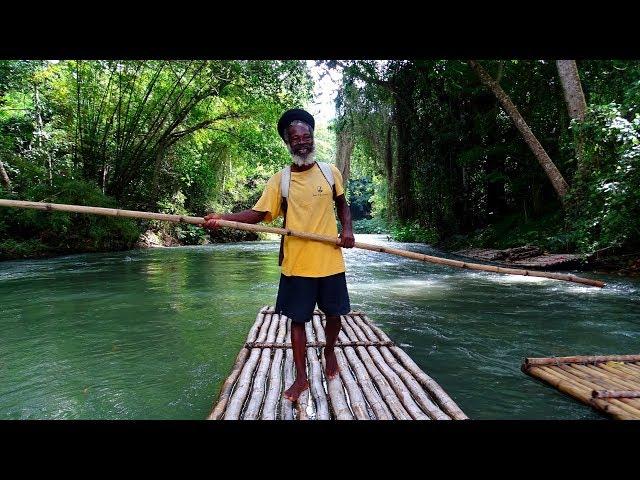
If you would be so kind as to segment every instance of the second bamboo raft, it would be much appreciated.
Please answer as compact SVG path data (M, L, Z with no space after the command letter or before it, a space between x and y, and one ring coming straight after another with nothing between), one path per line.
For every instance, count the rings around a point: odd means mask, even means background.
M263 307L259 312L229 376L223 384L217 401L208 419L253 420L257 419L288 420L332 419L347 420L403 419L427 420L434 419L443 420L468 418L443 389L361 312L352 312L342 317L342 327L335 350L341 374L329 382L324 375L324 361L323 354L325 317L319 310L315 311L312 322L306 322L307 346L307 371L310 387L295 404L283 399L283 391L294 382L295 369L290 341L290 322L286 317L278 315L271 307Z
M640 420L640 355L612 355L608 356L586 356L535 358L526 358L522 366L523 372L548 384L603 413L616 419L627 420Z

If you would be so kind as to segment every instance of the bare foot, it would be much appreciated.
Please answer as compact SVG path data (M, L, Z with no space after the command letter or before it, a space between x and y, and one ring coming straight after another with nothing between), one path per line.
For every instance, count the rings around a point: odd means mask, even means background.
M289 389L284 392L284 398L292 402L296 402L301 394L303 392L309 388L309 384L307 379L301 380L297 379L294 383Z
M329 380L333 379L337 377L339 373L339 368L334 350L329 350L325 349L324 354L325 354L326 368L326 375Z

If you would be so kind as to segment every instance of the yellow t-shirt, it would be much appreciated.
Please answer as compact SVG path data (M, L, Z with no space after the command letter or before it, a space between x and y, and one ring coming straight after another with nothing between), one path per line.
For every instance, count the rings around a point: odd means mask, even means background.
M312 168L302 172L291 171L291 177L287 202L286 227L293 230L337 237L338 233L334 208L333 191L316 163ZM284 256L281 272L287 276L322 277L344 272L345 266L341 248L332 244L289 236L284 238ZM270 178L261 197L252 209L256 211L267 212L264 221L271 222L283 213L281 209L282 199L280 185L282 172L280 171ZM330 165L334 176L336 196L344 194L343 180L339 171L334 165Z

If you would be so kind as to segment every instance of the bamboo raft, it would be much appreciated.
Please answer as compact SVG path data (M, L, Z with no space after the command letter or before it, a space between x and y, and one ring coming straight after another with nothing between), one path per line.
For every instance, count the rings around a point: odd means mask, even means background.
M548 384L603 413L620 420L640 420L640 355L613 355L611 356L584 356L537 358L526 358L522 366L523 372Z
M361 312L353 312L342 316L342 326L335 349L341 374L329 381L324 375L324 360L321 347L325 344L324 327L325 317L316 309L312 321L305 324L307 339L307 370L310 388L302 394L298 401L293 403L283 398L283 391L294 382L295 373L288 318L274 312L272 307L265 306L260 310L230 373L222 386L216 403L207 419L252 420L259 419L282 420L336 419L341 420L389 420L394 419L437 420L464 419L468 418L440 386L430 377L401 349L393 343L383 331L371 323L367 316Z
M555 254L543 253L541 249L536 247L518 247L514 248L501 250L493 249L482 249L478 248L462 250L453 253L462 258L478 261L488 262L490 264L505 268L522 268L534 270L545 270L576 269L582 268L587 264L590 259L590 255L570 254Z

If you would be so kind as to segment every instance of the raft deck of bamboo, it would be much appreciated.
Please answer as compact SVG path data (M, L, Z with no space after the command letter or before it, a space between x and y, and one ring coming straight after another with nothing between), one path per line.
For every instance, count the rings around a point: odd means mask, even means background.
M527 374L539 379L602 413L621 420L640 419L640 355L614 355L610 356L583 356L540 358L526 358L521 369Z
M275 313L271 306L260 310L243 347L240 351L230 374L223 384L217 401L208 419L235 419L248 420L257 419L300 420L323 419L356 420L392 419L443 420L468 418L440 386L417 366L413 360L361 312L352 312L342 317L342 327L335 350L340 369L340 375L328 381L324 374L323 346L325 342L324 329L325 317L319 310L315 311L312 322L306 322L307 346L307 371L310 387L295 404L283 398L283 391L293 383L295 372L288 319Z

